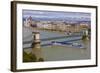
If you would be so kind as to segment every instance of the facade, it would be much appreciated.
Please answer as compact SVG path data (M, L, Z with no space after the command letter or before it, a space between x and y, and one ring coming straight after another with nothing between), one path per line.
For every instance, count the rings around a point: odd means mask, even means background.
M85 29L83 28L88 29L90 28L90 25L87 23L75 23L69 22L65 21L67 22L61 21L36 21L32 20L32 18L30 15L29 19L28 17L24 23L26 25L24 26L31 27L29 26L33 27L44 30L58 31L67 32L74 33L75 32L79 32L83 30Z
M27 27L31 26L32 24L32 17L31 16L28 18L26 18L25 25Z

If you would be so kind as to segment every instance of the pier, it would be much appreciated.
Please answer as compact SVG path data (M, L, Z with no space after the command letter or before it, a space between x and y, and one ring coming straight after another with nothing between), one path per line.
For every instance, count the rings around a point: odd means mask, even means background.
M43 60L42 52L40 42L40 33L38 32L32 32L33 36L33 39L31 47L32 49L32 54L36 56L36 61L40 61L42 59Z

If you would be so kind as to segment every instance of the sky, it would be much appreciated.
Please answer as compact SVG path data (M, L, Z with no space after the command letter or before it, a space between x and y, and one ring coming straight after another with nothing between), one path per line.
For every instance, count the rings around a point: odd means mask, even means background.
M90 21L91 19L91 14L90 13L76 12L66 12L62 11L64 12L60 11L53 11L39 10L23 10L22 15L23 13L23 18L26 18L30 16L33 18L31 19L38 20L64 20L77 21Z

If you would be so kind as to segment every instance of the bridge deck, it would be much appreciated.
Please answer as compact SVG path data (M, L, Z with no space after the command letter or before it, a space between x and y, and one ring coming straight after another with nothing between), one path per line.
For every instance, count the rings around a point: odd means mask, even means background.
M40 39L42 41L46 41L59 39L72 37L81 37L81 35L68 35L70 36L66 36L54 37L50 38ZM30 41L23 41L23 44L27 44L32 43L32 40L28 40Z

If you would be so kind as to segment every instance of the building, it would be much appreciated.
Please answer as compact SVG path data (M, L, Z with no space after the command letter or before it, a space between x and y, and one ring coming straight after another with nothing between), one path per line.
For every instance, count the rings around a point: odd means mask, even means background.
M32 17L31 16L27 18L26 17L25 24L23 24L27 27L31 26L32 24Z
M81 30L85 29L83 28L87 29L90 29L91 27L88 23L84 22L79 22L81 23L75 22L73 22L69 21L71 22L67 21L66 22L64 21L41 21L43 20L39 21L33 20L32 19L31 15L30 17L26 19L25 26L29 27L29 26L41 29L42 30L48 30L55 31L68 32L73 33L77 32L81 32Z

